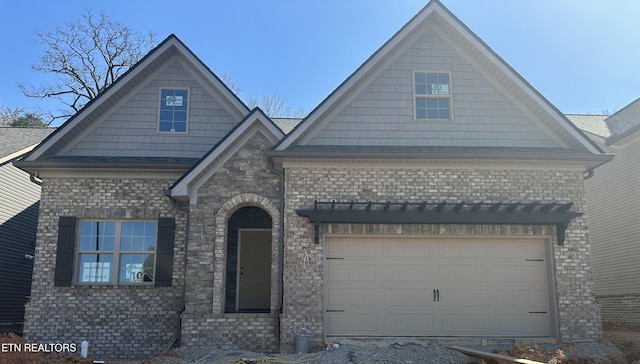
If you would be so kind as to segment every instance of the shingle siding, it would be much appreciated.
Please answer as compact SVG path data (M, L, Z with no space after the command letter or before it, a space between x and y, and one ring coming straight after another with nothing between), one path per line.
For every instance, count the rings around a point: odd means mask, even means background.
M552 147L557 146L534 121L492 84L464 57L460 55L442 37L432 30L428 30L374 79L332 118L322 130L302 143L308 145L405 145L434 146L450 145L467 146L511 146ZM452 122L414 121L413 98L413 71L451 72L452 108Z
M108 114L103 122L69 150L65 155L78 156L107 156L152 157L164 156L198 158L202 156L231 130L239 120L235 120L216 97L197 79L189 72L182 62L175 59L162 72ZM189 88L189 106L188 135L180 134L158 133L158 105L161 89L167 87Z

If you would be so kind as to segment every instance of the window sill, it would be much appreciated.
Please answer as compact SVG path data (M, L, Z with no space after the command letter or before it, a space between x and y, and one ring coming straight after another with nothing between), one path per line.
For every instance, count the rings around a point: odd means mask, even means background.
M146 288L144 289L152 288L156 288L153 282L145 284L124 284L120 285L112 284L75 284L69 288L82 289L127 289Z
M415 119L414 117L414 122L434 123L451 123L454 121L451 119Z

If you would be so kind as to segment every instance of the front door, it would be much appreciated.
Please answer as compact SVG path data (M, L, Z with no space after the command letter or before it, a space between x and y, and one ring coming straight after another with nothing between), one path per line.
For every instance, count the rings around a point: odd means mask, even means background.
M272 235L270 229L239 229L238 235L238 271L236 305L236 311L258 311L262 312L270 310L271 286L271 245Z

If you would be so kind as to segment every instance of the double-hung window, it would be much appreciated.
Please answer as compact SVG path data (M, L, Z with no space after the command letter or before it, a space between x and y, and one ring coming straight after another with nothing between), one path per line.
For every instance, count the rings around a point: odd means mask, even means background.
M164 88L160 90L160 99L159 118L158 131L164 133L187 133L189 89L174 89Z
M435 120L446 121L451 120L451 94L450 73L414 72L414 88L415 110L415 120Z
M114 284L142 284L154 282L156 261L157 221L112 221L84 220L79 222L78 270L77 283L82 284L93 284L97 283Z

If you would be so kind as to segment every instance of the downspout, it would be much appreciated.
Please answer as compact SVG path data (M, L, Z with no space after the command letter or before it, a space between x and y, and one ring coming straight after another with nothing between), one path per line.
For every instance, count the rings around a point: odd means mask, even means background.
M188 206L184 206L171 195L171 191L168 189L163 192L171 200L174 208L185 213L186 215L185 240L185 254L183 268L183 275L184 279L183 286L183 306L179 314L178 319L178 329L175 341L171 344L171 348L175 347L176 343L180 344L181 338L181 330L182 324L181 315L185 312L186 308L185 304L186 297L187 271L188 251L188 247L190 228L190 210Z
M284 285L284 276L283 272L284 264L284 213L285 205L284 207L285 195L285 173L284 168L280 171L275 169L273 162L273 158L270 158L268 164L268 169L273 173L280 177L280 210L279 233L278 239L279 259L279 286L280 291L278 297L278 301L275 314L275 323L274 327L276 342L276 348L279 352L281 344L280 339L281 330L280 325L280 316L282 313L283 307Z

